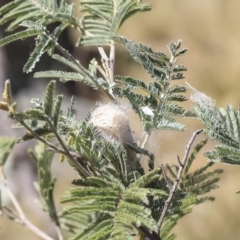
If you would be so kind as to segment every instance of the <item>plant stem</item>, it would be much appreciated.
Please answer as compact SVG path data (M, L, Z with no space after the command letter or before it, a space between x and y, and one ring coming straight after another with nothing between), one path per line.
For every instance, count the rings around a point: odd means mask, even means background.
M62 229L58 226L56 226L57 236L58 234L58 240L63 240L63 236L61 230Z
M52 36L46 32L42 31L44 32L42 34L48 37L50 40L63 55L76 65L84 72L85 76L91 79L99 89L103 91L108 97L114 101L115 101L115 98L107 91L97 82L95 77L90 73L89 72L86 68L83 67L81 63L77 60L70 54L61 46L60 46L58 42L56 42ZM103 47L102 50L104 51Z
M71 155L67 147L58 133L55 128L48 116L46 116L46 120L50 127L57 139L64 151L64 153L81 172L85 177L89 176L89 173L83 168L81 164L79 164L75 158Z
M165 204L158 222L159 232L166 214L169 207L174 194L177 189L179 183L185 166L188 159L188 156L192 145L197 135L201 133L202 131L202 129L201 129L194 132L186 147L185 148L185 153L183 158L181 162L180 160L180 164L176 180L175 181L172 186L167 199L165 202Z
M10 199L17 212L19 216L18 218L13 218L14 221L26 227L40 237L45 240L55 240L49 236L36 227L36 226L29 221L25 215L19 203L9 187L6 179L3 172L1 172L1 177L3 184Z
M171 58L169 62L169 68L165 76L164 83L164 88L162 93L161 93L159 101L156 112L154 113L153 120L153 126L151 130L147 133L145 138L142 144L142 148L144 148L146 145L152 133L154 128L156 128L157 122L157 117L162 108L165 104L167 98L166 97L167 89L168 89L171 78L171 74L173 66L173 64L175 60L175 56L171 56Z
M32 136L46 145L56 150L57 152L58 150L58 148L54 145L43 138L33 131L23 120L15 119L17 121L28 130L28 133L29 131L32 135Z
M103 61L104 61L107 67L107 74L109 78L109 82L112 83L114 82L114 73L115 55L115 45L114 41L111 41L110 49L110 53L109 58L107 55L104 49L104 48L99 46L98 49L99 52ZM84 32L86 35L87 36L94 36L93 34L88 31L84 30ZM114 100L115 102L115 99L111 99ZM103 75L105 75L104 73Z
M114 71L115 55L115 50L114 41L111 41L110 54L108 61L109 73L110 82L113 83L114 81Z
M47 141L36 133L22 120L16 119L19 123L25 127L35 138L56 151L57 152L61 152L61 153L66 155L72 161L79 171L80 171L85 175L83 176L87 176L89 175L88 173L78 162L69 152L62 140L58 134L54 127L51 123L51 121L47 121L50 122L51 126L50 124L51 129L54 133L58 140L60 139L60 141L59 141L64 150L65 151L62 151L56 147L56 146L51 143ZM47 118L48 120L48 117Z

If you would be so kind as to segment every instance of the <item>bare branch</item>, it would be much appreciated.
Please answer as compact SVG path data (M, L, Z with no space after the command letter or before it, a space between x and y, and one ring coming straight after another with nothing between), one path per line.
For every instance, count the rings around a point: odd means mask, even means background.
M110 82L114 82L114 71L115 55L115 49L114 42L112 41L110 49L109 64L108 63L109 67L108 65L109 69L109 78Z
M166 214L172 199L175 192L176 191L180 180L185 166L187 161L190 150L193 143L197 135L201 133L202 131L202 129L195 131L192 136L190 140L185 148L185 154L183 158L179 163L180 164L178 172L177 177L172 187L168 197L166 201L160 217L158 222L159 232Z
M165 164L161 164L160 167L161 167L163 176L167 184L167 186L169 190L170 191L171 191L172 185L170 182L168 177L167 176L166 165L168 164L163 165Z
M36 227L36 226L29 221L25 215L18 201L12 192L8 185L7 179L4 177L4 173L2 171L1 174L1 179L3 183L3 185L10 199L18 214L18 216L14 218L15 214L12 210L8 210L9 212L13 214L13 216L8 216L9 218L18 223L26 227L40 237L45 240L55 240L49 236Z

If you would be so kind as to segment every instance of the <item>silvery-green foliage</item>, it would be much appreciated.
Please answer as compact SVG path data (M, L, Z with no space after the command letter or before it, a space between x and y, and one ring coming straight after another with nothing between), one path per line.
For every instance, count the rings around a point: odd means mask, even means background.
M74 98L72 98L68 111L64 112L61 105L64 96L55 94L56 81L51 79L42 97L31 99L32 107L21 111L16 109L16 105L7 95L0 104L0 109L8 111L10 118L16 121L18 125L26 130L25 134L15 142L19 143L36 138L40 143L30 153L36 163L38 170L38 181L35 185L41 197L41 205L58 227L73 233L72 239L122 239L136 239L167 240L174 239L175 235L171 231L181 217L191 212L194 205L214 200L213 197L202 195L216 188L221 170L208 171L212 163L191 172L189 170L197 154L207 142L203 141L197 145L189 157L178 188L172 199L161 229L158 222L171 187L177 179L180 165L162 167L154 166L154 155L142 146L132 142L128 145L115 138L105 138L99 128L90 121L91 116L80 122L75 118L77 111ZM140 0L81 0L81 18L74 16L74 5L62 0L14 0L0 9L0 24L8 24L6 30L16 32L0 40L0 47L18 40L35 36L36 45L23 69L26 73L34 70L35 65L45 53L49 54L52 58L68 67L69 72L48 69L47 71L33 73L36 78L58 79L63 82L70 81L82 82L97 90L104 92L115 105L119 105L119 98L124 98L129 101L134 111L138 114L145 132L149 135L156 130L174 130L183 131L187 128L177 117L207 119L198 108L193 112L182 107L181 102L188 100L184 95L187 90L187 86L175 84L176 80L182 80L187 69L182 65L176 63L179 58L186 53L187 49L181 47L181 41L171 42L168 46L169 54L155 51L145 44L137 44L123 37L117 36L119 29L133 14L151 10L151 5ZM77 179L73 179L74 186L60 201L69 206L60 213L57 212L53 193L56 179L52 176L51 169L52 160L55 153L61 155L61 160L66 160L77 172ZM59 45L58 38L66 27L73 27L82 34L75 46L97 46L103 61L102 65L93 59L86 68L65 49ZM123 44L133 59L142 66L151 77L150 83L130 76L114 76L114 51L117 42ZM230 123L236 118L230 108L227 112L219 114L220 118L228 119L226 125L233 136L230 140L237 138L236 127ZM134 168L129 166L131 156L128 152L129 148L139 158L144 155L148 162L148 170L144 169L138 160ZM0 159L2 167L14 142L0 139L0 143L3 149L3 159ZM49 33L48 26L55 22L59 25ZM110 47L110 57L106 55L102 46ZM227 134L222 133L216 141ZM6 88L8 93L10 88L8 83Z

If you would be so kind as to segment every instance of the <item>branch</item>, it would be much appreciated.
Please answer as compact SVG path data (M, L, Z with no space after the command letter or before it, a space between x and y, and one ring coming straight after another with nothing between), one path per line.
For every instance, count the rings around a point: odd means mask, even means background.
M55 152L59 152L67 156L73 163L76 167L84 176L88 176L89 174L75 158L69 152L67 148L63 142L61 138L58 134L48 117L46 117L46 121L47 121L51 129L57 138L64 151L61 150L57 148L57 147L40 136L33 130L22 120L16 119L19 123L25 127L35 138L43 143L47 146L54 150Z
M8 195L10 199L18 214L19 215L15 217L11 217L11 219L20 224L26 227L40 237L45 240L55 240L49 236L36 227L36 226L29 221L25 215L18 201L12 192L8 185L8 183L5 177L3 172L1 172L1 179Z
M58 226L56 226L57 236L58 234L58 240L63 240L64 239L62 233L61 228Z
M168 177L167 176L166 168L167 164L163 165L165 164L161 164L160 166L162 170L162 173L166 183L169 190L170 191L171 191L172 185L170 182Z
M108 60L109 76L110 79L109 80L111 83L114 82L114 71L115 55L115 49L114 42L112 41L110 49L110 55Z
M85 161L80 155L75 152L71 151L69 151L69 153L84 169L88 166L87 165ZM51 152L58 153L64 155L66 155L66 153L62 150L59 149L59 150L54 149L50 147L46 149L49 151L53 151Z
M48 118L50 117L46 117L46 120L50 127L57 139L64 151L64 153L71 161L79 170L85 177L89 176L89 174L83 166L82 168L82 166L72 155L69 151L67 147L62 139L56 130L53 124L52 125L52 121Z
M53 149L57 151L59 151L59 149L54 145L43 138L39 135L27 125L24 121L17 118L14 119L27 129L29 133L31 133L32 136L36 139L43 143L47 146L48 146Z
M44 32L42 34L48 37L50 40L61 53L68 59L73 63L79 67L85 74L88 77L95 83L97 87L103 91L108 97L114 101L116 101L114 97L107 91L105 91L105 90L88 71L87 69L83 67L81 63L77 60L70 54L57 42L54 39L51 35L46 32L42 31ZM99 48L101 49L100 53L105 53L104 49L103 48Z
M185 154L182 160L181 162L180 160L180 164L178 172L177 177L169 193L169 195L166 201L162 212L158 222L159 232L168 209L174 194L177 189L179 183L184 169L186 164L191 147L197 135L201 133L202 131L202 129L201 129L194 132L190 140L185 148Z

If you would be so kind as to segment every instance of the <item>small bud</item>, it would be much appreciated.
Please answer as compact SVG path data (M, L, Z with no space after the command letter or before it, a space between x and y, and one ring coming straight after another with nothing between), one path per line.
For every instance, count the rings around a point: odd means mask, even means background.
M7 103L5 102L0 102L0 109L4 110L5 111L9 111L9 107Z
M60 162L63 162L65 159L65 155L61 154L60 155Z
M33 137L33 135L30 131L26 131L26 135L30 137Z
M4 100L10 105L12 104L11 89L11 85L10 80L6 80L5 82L5 86L4 91L2 95L3 100Z
M15 101L14 103L12 103L9 107L9 111L10 113L14 114L16 110L17 104Z

